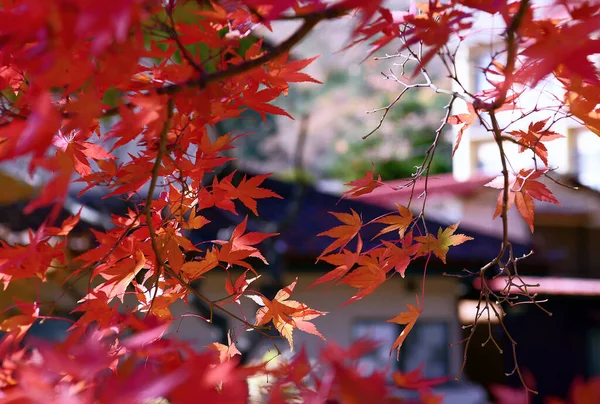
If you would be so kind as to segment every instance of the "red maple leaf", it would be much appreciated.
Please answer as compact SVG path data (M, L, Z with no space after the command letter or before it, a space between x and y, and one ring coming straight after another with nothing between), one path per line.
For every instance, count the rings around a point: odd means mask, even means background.
M0 330L10 335L10 342L16 345L22 341L28 331L35 322L40 314L39 309L39 305L36 303L29 303L21 302L14 298L17 306L23 314L15 315L4 320L0 324Z
M549 119L546 119L541 121L530 124L527 132L521 130L508 132L508 134L516 138L520 143L519 152L521 153L527 150L532 150L542 161L547 167L548 163L548 150L543 142L554 140L565 137L553 131L543 129Z
M522 169L517 176L510 178L508 198L506 209L510 209L514 204L520 214L526 222L533 233L534 227L534 216L535 208L534 199L555 204L561 206L560 202L556 199L550 190L542 183L536 180L548 171L546 170ZM504 177L498 177L485 185L487 186L500 189L504 188ZM505 191L501 190L499 196L494 218L498 217L502 212L504 192Z
M451 379L447 376L428 379L423 378L423 372L425 364L421 364L419 367L409 372L403 373L399 371L394 372L393 377L395 385L403 389L418 390L428 389L434 386L445 383Z
M219 183L218 187L224 190L229 198L237 199L241 202L257 216L258 216L257 205L256 199L270 198L272 197L282 199L282 197L269 189L259 187L265 179L269 177L271 174L256 175L248 179L245 175L238 185L234 186L231 181L234 173L233 173Z
M231 299L220 303L221 305L225 304L230 301L232 301L238 304L241 304L239 299L251 283L260 278L261 274L253 278L247 278L248 271L246 271L236 279L235 283L232 284L229 278L225 280L225 289L227 293L231 296Z
M240 266L240 257L254 257L260 259L263 263L267 264L266 260L260 252L254 245L259 244L267 238L279 235L276 233L266 233L252 232L244 234L246 230L247 221L248 217L246 215L245 219L233 230L229 243L219 240L214 241L215 243L224 245L219 252L219 260L232 264L236 263ZM252 267L247 264L242 265L256 273Z
M379 174L375 180L373 177L374 173L374 169L367 171L364 177L350 182L344 185L353 187L351 189L343 193L342 198L347 196L351 198L371 193L374 190L383 185L384 185Z
M363 298L374 292L386 279L386 272L380 259L381 249L377 249L372 251L368 254L361 256L358 261L358 267L337 283L350 285L358 290L344 305L354 302Z

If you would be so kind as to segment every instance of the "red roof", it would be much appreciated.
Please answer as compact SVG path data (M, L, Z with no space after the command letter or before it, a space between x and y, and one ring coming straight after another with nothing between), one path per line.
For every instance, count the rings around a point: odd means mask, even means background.
M362 202L389 208L394 207L396 203L408 201L412 192L414 200L425 191L425 179L421 178L416 183L413 190L413 185L407 186L410 180L399 180L387 181L384 186L379 187L372 192L368 194L354 198ZM427 182L428 197L444 195L465 196L473 193L479 190L494 177L480 176L471 178L465 181L459 181L454 178L452 173L447 173L430 176Z

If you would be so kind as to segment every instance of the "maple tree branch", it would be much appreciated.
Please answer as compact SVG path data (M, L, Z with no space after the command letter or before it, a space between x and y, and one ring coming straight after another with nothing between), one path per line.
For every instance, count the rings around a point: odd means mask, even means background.
M163 262L157 240L156 232L152 224L152 211L151 207L155 190L158 180L162 163L162 158L169 154L166 147L171 120L173 116L174 106L174 99L171 97L168 102L167 109L167 117L163 126L159 139L159 146L155 162L153 166L150 184L143 212L145 215L152 247L156 258L155 267L156 274L154 295L152 299L147 313L151 313L154 302L157 295L161 270L163 270L175 279L190 292L205 302L210 306L211 317L212 312L215 307L231 317L241 322L247 327L259 331L269 328L262 326L255 326L228 310L209 299L199 292Z
M175 42L180 51L183 58L198 72L202 74L204 70L196 62L185 47L181 41L178 33L176 29L176 26L173 15L173 8L167 8L167 13L170 23L170 25L162 23L166 28L170 36Z
M513 83L512 84L518 53L518 49L517 32L529 7L529 0L522 0L518 10L512 20L506 31L507 55L507 64L504 70L505 78L499 95L488 109L490 111L500 108L505 103L508 92Z
M248 60L238 65L211 73L203 74L198 77L179 84L174 84L159 88L155 92L161 95L165 94L169 95L173 95L187 89L195 87L203 88L212 83L219 82L232 77L243 74L255 68L260 67L269 62L283 55L289 51L307 35L322 20L326 18L324 16L314 15L310 18L306 18L300 28L286 40L273 50L255 59Z
M174 272L171 268L165 267L165 271L171 276L179 281L180 284L197 297L209 305L211 316L214 308L218 309L228 316L242 323L246 327L256 331L262 334L267 338L271 338L271 336L264 332L264 330L271 330L270 326L260 326L254 325L229 310L218 304L222 299L214 301L205 296L201 293L189 283L185 281L181 275ZM209 320L209 322L213 322Z
M452 107L457 97L453 96L445 107L446 112L439 127L436 131L434 140L431 146L427 149L423 165L427 164L425 170L425 181L423 193L424 197L421 212L424 218L427 198L428 183L431 167L439 141L441 137L441 133L448 123ZM421 170L417 172L416 176L421 176L423 172L422 168ZM427 227L424 220L423 220L425 231L428 233ZM416 183L413 186L413 191Z
M547 171L545 174L544 172L544 177L548 178L549 179L558 185L576 191L580 189L580 188L581 187L577 186L570 185L555 178L547 174L549 173ZM553 170L548 170L551 171Z
M348 15L353 10L334 6L327 9L314 12L302 13L291 15L287 15L277 17L277 20L296 20L301 19L305 20L311 18L312 18L316 15L320 16L324 19L334 19Z
M152 299L147 313L151 313L154 302L158 292L160 275L164 264L162 260L160 249L156 237L156 232L152 223L152 203L162 161L163 156L167 153L166 145L174 108L174 98L169 98L167 106L167 116L159 137L159 145L155 162L152 171L150 183L144 208L144 212L151 242L152 248L155 255L155 262L154 269L156 274L154 295Z
M511 335L504 322L504 313L499 313L489 296L492 295L497 303L507 303L511 306L519 304L510 301L510 287L514 286L521 290L530 302L534 304L550 315L552 314L540 306L540 302L535 299L536 295L531 295L527 289L527 286L519 276L517 270L517 263L519 259L514 257L511 243L508 239L508 206L510 187L507 158L504 149L503 141L505 140L499 125L494 109L489 111L492 127L491 132L499 150L502 168L503 185L501 211L500 215L502 220L503 232L501 248L496 258L480 269L479 274L481 289L475 317L469 336L460 343L465 342L465 351L459 377L465 369L468 348L484 311L488 314L488 337L482 345L486 345L491 340L502 354L502 350L493 337L491 327L490 308L496 317L510 342L513 355L514 366L512 371L507 376L516 373L527 392L537 394L535 390L528 387L520 368L517 357L516 348L517 343ZM505 297L501 298L489 288L486 278L487 270L497 264L501 267L499 274L503 272L507 274L508 281L505 287ZM507 263L502 263L502 259L508 249L509 255ZM521 284L514 283L516 279L520 280ZM484 302L484 308L480 307ZM508 267L512 265L512 270Z
M373 134L380 129L388 114L392 107L398 102L399 102L403 95L411 88L405 87L396 97L392 102L385 107L372 110L367 112L367 114L377 112L383 110L384 112L377 125L375 128L361 138L364 140L371 136Z
M409 84L396 76L391 69L389 74L381 72L386 80L393 80L404 87L391 103L384 107L375 109L367 112L368 114L376 112L383 111L383 114L375 128L361 138L365 140L380 129L390 111L401 99L408 90L416 88L430 88L436 93L449 95L454 99L459 98L467 102L471 102L471 99L465 94L455 91L444 89L437 86L433 81L426 67L420 63L421 59L409 46L405 46L410 55L401 54L387 55L384 57L375 58L375 60L397 57L404 57L403 62L395 65L401 67L401 76L405 77L405 66L408 61L414 61L418 63L421 75L424 77L425 81L424 83Z
M528 297L530 302L540 307L536 297L528 292L527 287L518 275L517 268L518 259L514 257L508 233L508 206L510 194L510 183L507 158L504 148L504 140L513 141L522 146L518 141L503 135L496 114L496 110L503 106L506 101L509 89L511 88L517 59L517 32L529 6L529 0L523 0L506 31L507 55L507 65L504 71L505 75L505 80L494 102L490 104L481 103L479 99L474 100L475 108L487 111L490 117L492 128L488 126L477 111L477 115L485 128L492 134L500 155L503 183L501 198L502 242L498 255L491 261L479 270L479 277L481 284L481 289L474 320L470 326L471 331L467 338L460 343L466 342L462 365L457 380L463 372L466 364L468 349L483 312L487 311L488 321L488 338L483 342L484 346L491 340L502 354L502 350L493 337L491 327L490 308L499 322L511 344L514 364L514 368L508 375L516 373L527 392L538 394L527 385L518 363L516 351L516 343L506 326L503 319L504 313L499 313L490 299L490 295L494 296L496 302L501 303L505 302L512 306L516 304L510 300L510 287L514 286L523 291L524 295ZM500 267L499 274L505 272L508 279L505 298L501 298L490 289L486 279L487 270L496 265ZM506 263L501 262L508 249L509 255ZM521 280L521 285L515 284L515 279ZM453 77L455 81L460 82L454 73ZM550 313L542 308L545 312Z
M324 20L337 18L346 14L340 11L334 12L331 8L323 11L307 14L301 17L304 21L298 30L293 33L290 37L268 53L254 59L247 60L237 65L210 73L203 73L198 77L190 79L181 83L172 84L152 90L144 95L156 94L161 95L174 95L185 90L195 88L203 88L212 83L219 82L232 77L237 76L264 65L288 52L311 32L318 23ZM134 104L126 103L126 104L104 110L100 116L107 117L118 115L123 107L128 108L132 108ZM70 113L63 113L63 117L67 118L73 115Z
M506 156L503 143L502 136L496 116L493 110L489 113L492 125L494 139L497 145L500 155L502 169L503 183L502 205L501 216L503 231L503 236L501 249L497 257L493 262L492 266L499 261L504 256L506 249L510 243L508 239L508 205L510 188L509 190L509 175Z

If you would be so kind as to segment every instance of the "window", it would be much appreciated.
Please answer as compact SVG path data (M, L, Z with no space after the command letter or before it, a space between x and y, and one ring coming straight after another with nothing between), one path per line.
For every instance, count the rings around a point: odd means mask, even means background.
M476 167L477 171L486 175L498 175L501 173L502 169L501 161L499 157L498 148L497 144L493 140L485 142L474 142L473 145L475 152Z
M476 94L484 90L493 88L488 80L485 73L484 69L490 64L491 58L487 54L483 54L478 56L475 61L475 87L474 89Z
M414 328L408 336L401 350L399 366L401 371L405 372L413 370L423 364L424 364L423 374L425 378L431 378L448 376L450 372L449 363L449 328L447 323L442 321L428 321L424 320L416 323Z
M390 377L396 366L396 358L392 355L390 358L389 350L398 336L400 331L397 325L393 323L389 323L383 318L382 320L360 320L355 322L352 329L352 336L353 340L357 340L361 338L367 338L375 341L379 343L378 348L359 360L359 367L363 375L368 375L377 370L388 368Z
M588 356L588 376L591 377L600 376L600 327L595 327L588 331L587 336Z
M600 189L600 179L598 176L598 172L600 172L600 140L597 135L587 130L581 130L576 135L576 168L579 180L582 184L596 189Z
M352 334L354 339L365 338L373 339L381 344L378 349L361 359L359 363L365 375L369 374L376 370L389 369L391 374L395 369L404 372L411 371L424 364L423 377L430 378L447 376L450 372L449 359L449 325L443 321L419 320L407 338L401 349L400 360L396 361L394 353L390 358L389 350L404 327L392 323L388 323L384 320L360 320L354 323Z
M476 52L473 59L474 74L474 88L475 94L485 90L490 90L494 88L491 82L498 82L503 81L503 76L493 72L497 69L492 64L493 58L492 60L491 50ZM486 74L486 69L489 69Z
M474 153L474 168L481 174L492 176L500 176L502 171L502 166L497 144L493 139L491 134L486 134L489 139L483 140L475 140L471 142ZM522 168L533 168L536 166L532 158L533 154L529 149L519 153L519 148L515 143L504 142L504 151L509 164L509 171L518 170ZM563 139L558 139L545 145L549 151L549 163L550 167L561 167L565 159L562 155L565 148ZM538 167L542 167L543 165L538 156L537 161ZM600 156L598 156L599 162L600 164Z

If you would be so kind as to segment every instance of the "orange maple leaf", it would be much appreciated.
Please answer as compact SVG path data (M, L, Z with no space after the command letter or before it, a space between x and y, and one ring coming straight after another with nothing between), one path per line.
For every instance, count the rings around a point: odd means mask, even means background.
M191 209L189 218L183 223L182 228L186 230L194 229L195 230L199 229L210 222L211 221L205 218L205 217L201 215L197 215L197 214L195 209Z
M362 221L359 215L355 211L351 209L352 214L328 212L333 215L344 224L318 234L318 236L326 236L337 239L328 246L321 254L318 258L319 260L328 253L338 248L342 248L350 242L359 232L362 226Z
M412 211L405 207L397 203L396 204L398 211L399 215L393 215L385 216L381 218L374 220L373 223L381 223L389 225L379 232L373 239L374 239L384 234L397 230L400 238L403 238L405 232L412 221L413 217Z
M473 239L472 237L461 234L453 234L457 229L460 222L457 223L448 227L443 231L441 227L438 231L437 237L430 233L425 236L420 236L415 238L415 241L422 243L418 253L420 255L425 255L432 253L440 259L446 264L446 255L448 252L450 246L456 246Z
M94 289L97 292L103 291L108 298L109 302L116 297L123 301L126 289L135 278L137 274L146 264L146 259L143 252L137 250L134 257L128 257L108 269L102 271L100 275L107 280Z
M357 249L355 252L345 249L340 253L328 255L321 259L337 267L323 275L316 280L308 287L309 289L319 284L331 281L335 281L341 279L356 263L359 259L362 248L362 240L359 234L358 237L358 242Z
M411 261L413 256L418 253L418 252L421 247L421 243L412 244L412 231L404 239L401 247L399 247L395 244L389 242L383 241L383 243L386 247L386 249L383 253L382 260L385 263L383 269L387 272L393 268L404 278L406 270Z
M199 279L203 275L218 266L219 262L218 258L219 254L215 247L211 250L207 250L204 259L200 261L192 261L184 263L181 268L181 271L187 275L188 279L192 280Z
M290 346L290 350L293 350L293 339L292 334L295 327L305 332L324 338L310 321L327 313L312 309L302 303L288 299L297 283L298 277L293 283L278 292L272 301L261 295L246 295L258 304L264 307L259 308L256 314L255 326L264 325L272 321L273 324L283 337L287 339Z
M223 363L229 360L236 355L241 355L241 353L236 347L234 342L232 342L230 332L227 333L228 344L226 345L216 342L209 344L204 347L208 349L217 352L219 356L219 362Z
M371 251L368 255L362 255L358 261L359 267L354 270L338 283L350 285L360 290L350 299L343 305L345 305L363 298L374 292L386 279L386 272L383 268L384 266L380 261L380 255L381 249Z
M390 350L390 357L392 352L396 348L398 349L397 356L399 357L401 347L410 332L413 328L422 311L420 307L418 296L416 302L417 302L416 306L409 304L407 304L408 311L402 312L398 316L386 321L391 322L405 326L401 333L395 341Z
M54 236L66 236L73 230L80 220L80 216L82 209L80 209L77 214L73 216L69 216L68 218L64 219L62 223L60 228L52 227L50 226L46 228L47 233Z
M565 101L568 106L571 113L582 121L588 129L600 137L600 111L597 107L600 102L600 94L597 90L597 86L582 82L582 80L574 78L568 79L559 76L559 79L567 89L565 96Z
M419 396L420 402L422 404L442 404L444 401L444 396L440 395L436 395L430 391L428 390L424 390L419 392Z
M453 157L460 144L464 132L477 118L477 114L472 104L467 102L468 113L463 113L451 116L447 118L447 123L451 125L462 125L459 130L456 139L455 145L452 152Z

